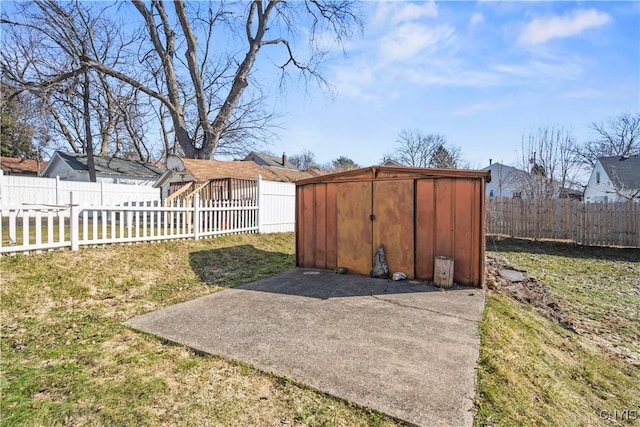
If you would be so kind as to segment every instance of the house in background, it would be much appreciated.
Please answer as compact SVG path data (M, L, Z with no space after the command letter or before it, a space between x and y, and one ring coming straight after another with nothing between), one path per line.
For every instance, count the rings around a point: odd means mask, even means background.
M40 176L47 165L46 161L30 159L25 159L9 157L0 157L0 168L4 175L17 175L36 176Z
M129 160L120 158L103 156L94 156L97 182L152 186L163 172L154 164L138 160ZM46 177L58 177L62 180L90 182L87 164L87 154L68 153L57 151L52 156L42 174Z
M490 159L490 165L482 169L484 171L491 171L491 182L487 183L486 188L486 197L493 197L518 198L558 198L565 199L582 200L582 192L571 188L563 188L560 182L555 180L549 180L544 174L544 168L538 165L534 166L531 172L526 171L510 166L499 163L492 163Z
M381 164L379 165L384 166L404 167L406 167L406 165L404 165L390 158L384 158Z
M242 161L252 161L261 166L265 166L283 168L297 170L288 160L286 153L283 153L281 157L279 156L274 156L262 153L251 151Z
M250 199L256 196L258 176L267 181L289 182L312 177L318 174L313 171L300 171L293 168L277 167L270 164L261 164L255 159L261 159L264 155L253 156L247 160L224 161L181 158L171 154L167 159L167 169L155 182L154 186L160 188L163 200L183 199L189 201L197 192L202 200L241 200Z
M490 165L482 169L484 171L491 171L491 182L486 184L486 193L487 197L505 197L510 198L523 196L523 183L526 182L527 172L517 168L499 163L494 163L490 161Z
M587 202L615 202L632 200L640 203L640 155L628 156L630 157L620 156L599 157L597 160L584 192L584 200Z
M303 179L322 174L320 170L316 168L312 168L304 171L299 170L292 164L288 160L286 153L283 153L281 157L269 155L252 151L245 157L242 161L255 163L272 174L277 176L277 181L292 182ZM270 180L272 179L264 178Z

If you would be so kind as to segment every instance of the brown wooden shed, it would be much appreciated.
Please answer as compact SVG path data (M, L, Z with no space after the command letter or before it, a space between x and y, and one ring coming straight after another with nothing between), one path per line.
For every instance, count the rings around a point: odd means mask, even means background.
M454 281L459 284L481 286L484 278L485 246L485 183L490 181L490 172L480 171L377 166L320 176L296 182L296 257L298 267L330 269L340 266L361 274L370 274L374 252L380 244L384 245L387 264L391 272L402 271L410 278L433 281L435 256L448 256L454 258Z

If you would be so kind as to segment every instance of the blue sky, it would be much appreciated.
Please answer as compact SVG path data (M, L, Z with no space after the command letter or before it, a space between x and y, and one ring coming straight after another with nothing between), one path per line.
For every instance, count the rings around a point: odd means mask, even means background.
M377 164L384 155L392 150L398 135L404 129L419 129L426 133L442 133L451 144L461 147L465 161L478 168L488 165L489 159L515 165L522 136L542 126L555 125L568 127L580 143L592 136L589 126L593 121L603 121L619 112L640 112L640 2L520 2L484 1L468 2L367 2L362 5L367 21L364 34L348 41L345 54L336 47L324 67L324 74L333 86L333 95L314 87L290 86L285 95L277 98L275 107L282 113L280 137L269 149L276 154L285 151L291 155L307 150L313 151L321 164L344 154L363 166Z

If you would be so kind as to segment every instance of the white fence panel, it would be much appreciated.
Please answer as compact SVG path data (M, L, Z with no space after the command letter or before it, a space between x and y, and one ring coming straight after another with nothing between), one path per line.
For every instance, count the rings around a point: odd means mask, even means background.
M75 194L76 190L66 198L67 188L82 189L82 183L75 183L63 190L58 184L58 203L5 205L3 200L0 212L0 254L28 253L67 247L74 251L87 246L190 238L197 239L225 234L290 232L295 230L295 184L264 181L260 180L258 200L246 200L200 201L197 194L192 203L179 201L164 205L155 200L141 201L138 193L120 194L127 202L119 204L95 204L97 200L114 202L108 199L109 191L117 190L122 186L114 184L101 184L101 192ZM32 180L41 178L22 179L18 181L35 187ZM42 193L51 196L56 188L47 187L49 191ZM7 195L6 187L1 190ZM34 202L38 199L27 199Z
M148 203L141 206L81 206L76 204L59 206L45 205L16 206L3 208L0 220L0 254L26 253L68 247L74 250L87 246L122 243L143 242L190 238L197 239L227 234L254 233L258 231L257 223L258 207L254 201L241 201L201 202L196 195L193 205L187 205L184 201L174 202L164 206Z
M160 189L141 185L135 185L70 181L64 181L56 178L31 177L12 175L4 175L0 172L0 207L38 204L36 205L66 205L71 202L70 197L72 191L74 196L74 204L94 206L99 205L116 205L146 202L160 203Z
M290 232L295 231L295 201L296 185L292 183L266 181L259 179L259 198L258 205L260 206L259 215L259 233Z
M57 204L56 196L57 188L56 179L14 175L4 176L0 170L0 205L4 206L28 204Z

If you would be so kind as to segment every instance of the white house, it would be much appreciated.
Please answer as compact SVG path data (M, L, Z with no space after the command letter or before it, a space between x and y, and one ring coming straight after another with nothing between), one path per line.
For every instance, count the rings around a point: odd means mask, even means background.
M587 202L611 202L632 200L637 202L640 201L640 155L628 156L630 157L620 156L600 157L597 161L584 192L584 200Z
M130 160L113 157L99 156L94 156L94 161L96 172L96 181L107 183L141 185L152 186L162 173L158 167L150 163L138 160ZM90 182L87 164L87 154L68 153L56 151L41 174L46 177L54 177L58 176L61 180Z
M491 182L486 184L486 195L489 197L506 197L510 198L515 197L523 197L522 185L526 181L525 177L529 174L527 172L516 168L499 163L492 163L487 167L483 168L484 171L491 170Z

